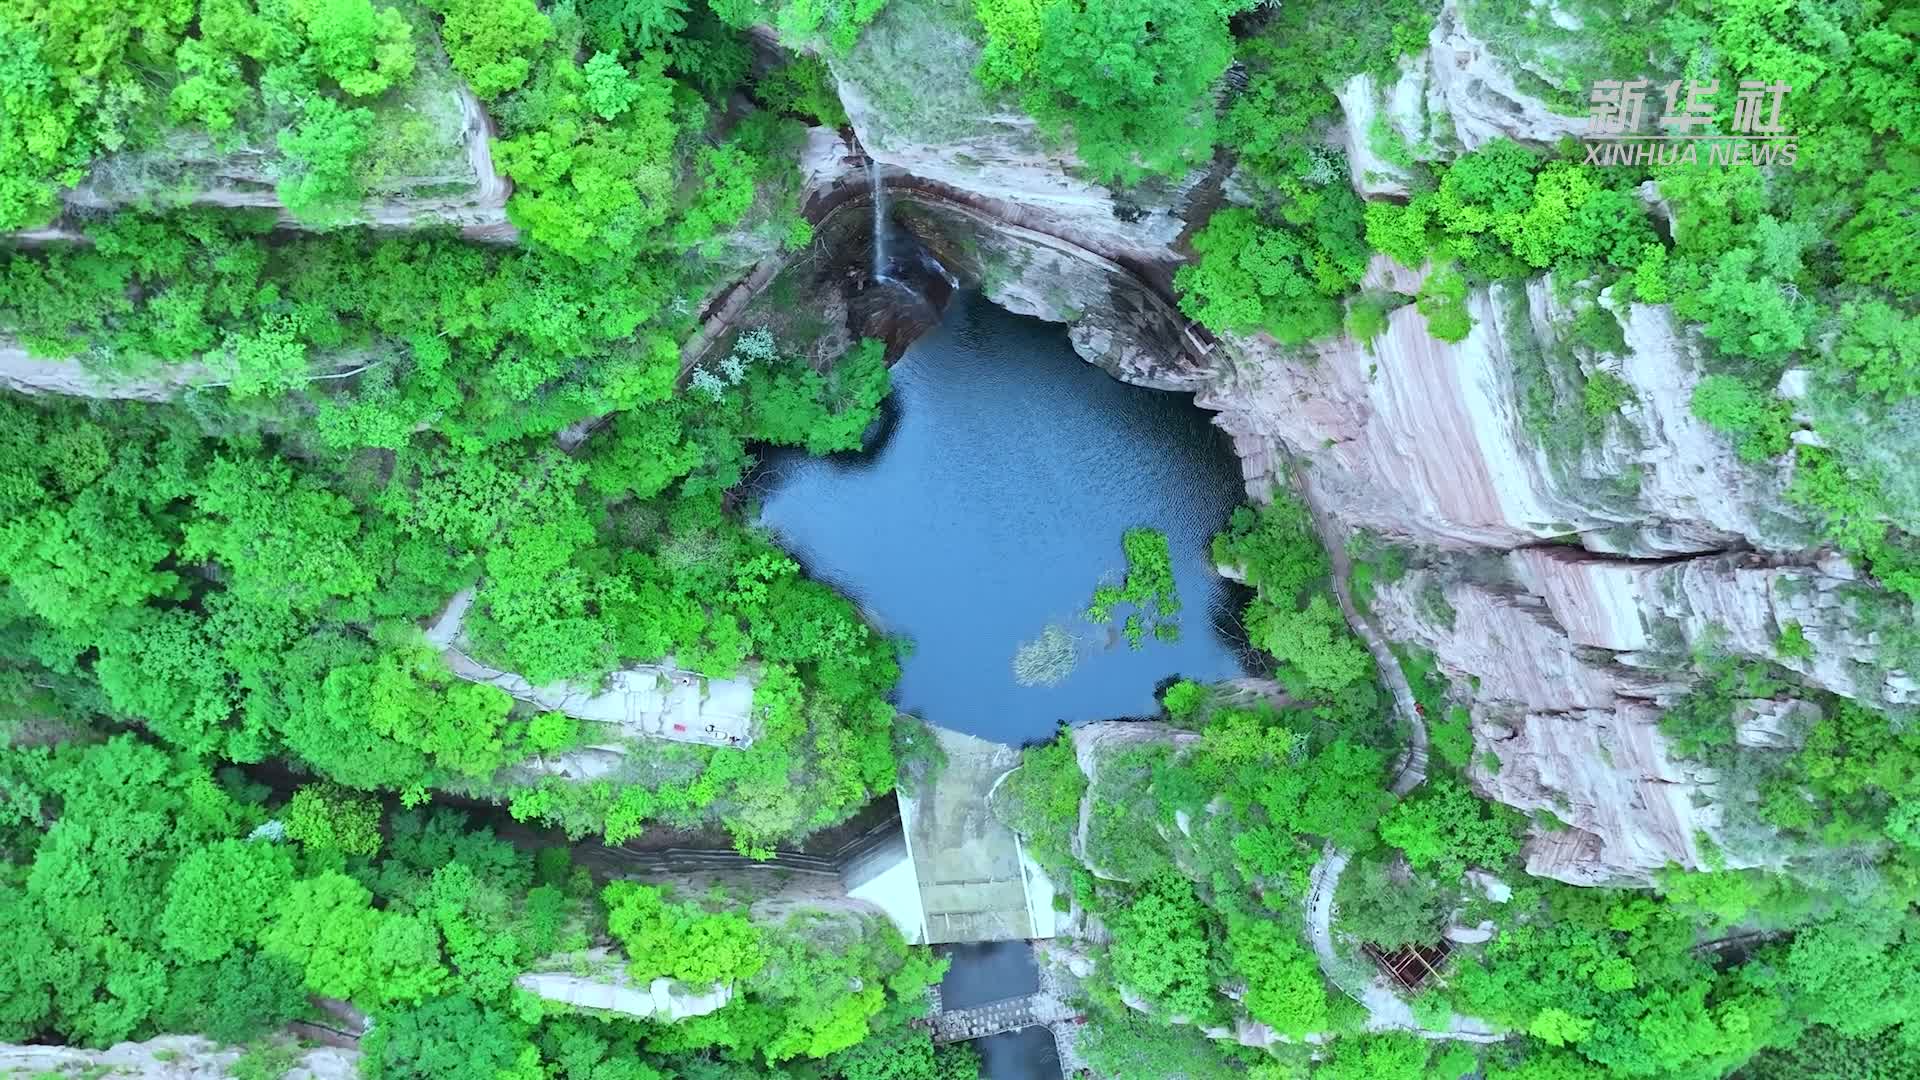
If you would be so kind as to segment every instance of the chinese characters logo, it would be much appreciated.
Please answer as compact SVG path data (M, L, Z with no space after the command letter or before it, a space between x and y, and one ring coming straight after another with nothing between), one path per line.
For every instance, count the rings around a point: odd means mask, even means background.
M1597 165L1638 165L1699 162L1703 143L1710 164L1795 164L1798 144L1781 122L1782 105L1793 87L1781 82L1742 80L1732 94L1728 133L1711 130L1723 114L1720 81L1686 82L1676 80L1660 85L1641 80L1602 80L1594 83L1590 94L1585 163ZM1644 129L1643 122L1655 107L1660 110L1651 130Z

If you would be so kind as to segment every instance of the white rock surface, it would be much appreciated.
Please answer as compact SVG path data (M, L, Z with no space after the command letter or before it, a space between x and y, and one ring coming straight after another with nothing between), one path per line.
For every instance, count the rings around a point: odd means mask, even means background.
M457 140L464 150L455 166L442 174L392 178L386 185L390 193L374 193L353 220L377 227L413 229L431 225L456 225L468 238L510 242L518 235L504 213L512 185L495 170L491 155L492 123L481 102L462 84L454 83L442 92L424 91L418 106L459 125ZM121 180L120 176L150 167L187 168L204 173L185 202L193 206L279 210L282 225L293 228L306 227L285 210L274 190L279 165L276 156L256 151L221 153L204 140L180 134L172 145L120 158L108 157L96 163L91 177L61 195L68 207L89 210L111 209L153 199L155 193L144 180ZM449 195L411 195L411 189L453 188Z
M1359 145L1361 156L1350 156L1357 184L1364 174L1360 161L1364 156L1375 171L1384 165L1365 148L1374 116L1379 114L1421 158L1431 160L1473 150L1501 137L1543 146L1586 133L1587 118L1554 113L1545 103L1520 88L1509 67L1492 54L1487 42L1468 30L1457 0L1447 0L1437 14L1425 53L1401 59L1399 78L1383 90L1376 89L1369 76L1364 83L1351 80L1338 93L1346 119L1349 146ZM1385 171L1390 176L1398 172L1389 166Z
M1229 338L1237 362L1200 395L1199 404L1222 412L1218 423L1236 437L1250 493L1264 495L1276 456L1284 448L1306 463L1307 483L1346 522L1392 536L1447 546L1514 547L1576 532L1635 555L1718 550L1743 537L1759 544L1782 542L1799 526L1779 496L1785 477L1757 476L1739 461L1725 439L1693 417L1687 403L1701 372L1694 351L1677 337L1665 309L1634 304L1625 314L1623 333L1632 353L1616 366L1635 397L1627 416L1573 461L1552 461L1523 418L1515 373L1526 357L1552 344L1570 313L1554 302L1548 282L1535 279L1520 297L1504 286L1470 292L1467 303L1474 326L1458 344L1436 340L1412 304L1394 310L1370 348L1342 334L1309 352L1284 349L1263 336ZM1368 281L1404 291L1417 287L1418 275L1376 255ZM1622 492L1618 477L1638 475L1638 495Z
M922 234L931 251L954 274L977 282L992 302L1015 313L1068 324L1070 338L1078 355L1125 382L1162 390L1190 393L1210 385L1217 378L1217 360L1173 305L1121 265L1095 251L1050 234L997 219L975 207L929 193L909 191L896 198L897 215Z
M1362 73L1351 76L1336 93L1343 114L1342 135L1353 188L1365 197L1409 196L1411 177L1408 169L1379 157L1372 144L1376 121L1382 124L1417 155L1419 148L1407 140L1406 132L1425 132L1424 85L1420 78L1402 77L1382 90L1370 74Z
M441 651L454 674L469 681L495 686L520 701L545 710L554 710L605 726L610 738L650 738L744 748L751 745L754 683L750 678L713 679L666 664L633 666L610 674L603 688L562 682L537 687L522 676L478 663L467 654L460 625L475 596L471 588L457 593L425 636L428 643ZM606 756L622 754L618 745L590 746L578 762L565 757L533 765L540 771L583 778L602 775L614 766Z
M44 1045L0 1045L0 1076L14 1077L71 1076L133 1076L153 1080L219 1080L229 1076L232 1065L245 1053L240 1047L223 1047L201 1036L164 1035L142 1042L123 1042L103 1051ZM331 1047L317 1047L302 1052L292 1067L281 1075L281 1080L350 1080L357 1076L358 1052Z
M1814 703L1795 700L1750 700L1739 704L1734 716L1735 740L1738 745L1753 748L1791 750L1803 745L1807 733L1822 717L1822 709Z
M45 358L33 356L16 342L0 339L0 387L28 394L44 393L116 400L162 401L173 399L187 388L209 380L209 374L202 365L195 364L167 366L147 376L121 379L92 371L77 358Z
M624 962L604 948L587 952L586 962L603 970L587 976L565 972L535 972L519 975L515 985L540 997L577 1008L616 1013L635 1018L670 1023L715 1012L733 1000L732 985L717 983L707 988L689 987L662 976L642 986L626 975Z
M1734 655L1771 661L1798 673L1807 683L1848 697L1899 705L1918 701L1909 672L1881 667L1880 645L1872 631L1863 626L1848 595L1853 582L1805 566L1775 565L1754 554L1705 557L1665 563L1612 560L1565 548L1536 548L1514 552L1510 557L1521 580L1543 599L1554 621L1574 645L1628 652L1663 647L1671 651L1705 640ZM1797 624L1812 650L1809 656L1783 654L1777 645L1790 624Z

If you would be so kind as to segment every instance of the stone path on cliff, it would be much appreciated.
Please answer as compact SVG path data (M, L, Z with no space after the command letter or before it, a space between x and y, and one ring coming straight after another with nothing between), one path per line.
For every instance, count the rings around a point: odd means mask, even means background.
M1339 975L1343 966L1335 947L1331 926L1338 883L1352 856L1328 843L1310 871L1310 885L1305 904L1310 940L1326 979L1367 1009L1371 1030L1405 1030L1430 1038L1482 1042L1498 1041L1505 1037L1477 1018L1453 1014L1445 1031L1431 1031L1416 1021L1409 1003L1375 977L1355 987L1344 983ZM1303 495L1318 536L1329 555L1333 590L1348 624L1369 650L1407 731L1407 744L1396 764L1389 789L1396 798L1404 798L1427 779L1428 731L1401 666L1386 640L1353 603L1349 586L1353 566L1346 549L1346 537L1335 518L1319 505L1295 467L1294 485Z
M1376 665L1394 700L1396 712L1407 729L1407 744L1395 766L1395 774L1389 790L1397 797L1404 797L1425 781L1428 753L1428 731L1423 717L1397 658L1386 641L1353 602L1349 585L1352 572L1351 559L1346 549L1346 537L1335 519L1318 505L1296 470L1295 486L1302 491L1317 533L1330 558L1333 590L1348 625L1361 639L1375 660Z

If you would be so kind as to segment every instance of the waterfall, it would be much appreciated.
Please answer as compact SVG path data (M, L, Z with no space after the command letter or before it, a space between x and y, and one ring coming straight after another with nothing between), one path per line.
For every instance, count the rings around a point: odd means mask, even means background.
M881 180L879 163L869 156L867 167L870 182L873 220L872 273L875 283L888 281L887 226L885 195Z

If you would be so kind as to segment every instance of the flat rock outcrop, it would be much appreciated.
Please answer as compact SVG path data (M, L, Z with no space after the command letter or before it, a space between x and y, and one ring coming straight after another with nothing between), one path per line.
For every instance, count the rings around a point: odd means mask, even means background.
M222 1046L201 1036L164 1035L142 1042L124 1042L102 1051L47 1045L0 1045L0 1075L28 1077L67 1076L79 1077L135 1076L152 1080L220 1080L231 1075L230 1069L245 1053L242 1048ZM280 1075L283 1080L351 1080L357 1076L358 1052L323 1046L303 1051L291 1067Z
M490 143L495 129L482 103L459 81L442 79L413 88L404 110L426 120L446 150L435 171L385 178L348 221L383 228L411 229L434 225L454 226L471 239L512 242L518 235L504 213L512 185L494 169ZM62 193L62 202L72 210L100 211L167 200L170 186L185 184L187 191L177 205L279 211L281 224L294 229L308 226L286 211L275 190L283 162L276 151L261 149L220 150L206 136L182 131L159 147L102 158L79 185Z
M604 948L587 952L583 965L600 969L589 975L561 971L524 973L515 979L517 986L541 998L581 1009L616 1013L633 1018L670 1023L715 1012L733 1000L733 986L719 983L708 987L689 987L662 976L642 985L628 975L620 958Z
M210 379L210 373L199 364L166 366L146 376L119 378L93 370L77 358L38 358L16 342L0 340L0 388L27 394L51 394L111 400L166 401Z
M1178 748L1199 741L1198 733L1178 729L1164 723L1147 721L1101 721L1073 727L1070 734L1079 769L1089 783L1081 801L1078 826L1070 848L1074 857L1096 876L1110 880L1126 880L1098 866L1089 850L1089 840L1095 803L1100 797L1102 764L1106 758L1135 747L1151 745L1168 745Z
M476 661L467 653L461 625L474 597L472 588L458 592L425 635L427 643L441 652L453 674L468 681L494 686L520 702L601 725L610 743L522 766L535 772L588 780L611 771L624 754L619 739L655 739L744 748L751 745L754 682L747 678L714 679L667 664L639 665L612 672L602 687L560 682L538 687L517 673L503 671Z

